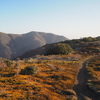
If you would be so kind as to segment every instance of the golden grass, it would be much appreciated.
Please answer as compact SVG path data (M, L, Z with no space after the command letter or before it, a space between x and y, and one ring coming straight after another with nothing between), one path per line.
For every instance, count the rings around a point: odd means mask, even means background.
M87 65L88 81L87 83L89 87L93 89L97 92L99 92L100 90L100 56L97 56L89 60L88 64Z
M17 62L13 62L15 63L11 66L3 68L0 71L1 78L0 79L0 88L1 92L0 99L3 100L65 100L70 97L65 96L67 95L62 94L62 91L66 91L68 89L73 89L75 78L77 74L77 70L80 62L78 61L74 61L56 60L38 60L30 59L32 60L28 62L28 59L27 62L23 61ZM21 75L20 73L21 69L23 69L27 66L32 66L30 65L35 65L38 70L36 74L30 75ZM59 56L61 57L60 54ZM66 56L61 56L64 57Z

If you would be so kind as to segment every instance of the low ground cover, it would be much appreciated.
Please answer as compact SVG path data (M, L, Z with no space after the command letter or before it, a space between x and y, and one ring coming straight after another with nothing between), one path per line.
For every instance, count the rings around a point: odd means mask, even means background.
M96 56L92 58L87 62L87 69L88 79L87 84L89 87L90 88L94 90L95 92L99 93L100 91L100 56Z
M4 60L6 66L2 68L0 68L0 99L3 100L67 100L73 100L77 97L76 96L73 90L72 91L74 84L75 78L77 74L77 70L79 66L80 62L79 60L72 61L60 60L40 60L35 58L35 59L30 58L30 59L21 60L15 61L10 61ZM59 55L60 57L58 58L65 57L66 57L66 55L64 56ZM32 72L33 70L35 72ZM31 71L31 74L28 73L30 73ZM8 65L9 63L9 67Z

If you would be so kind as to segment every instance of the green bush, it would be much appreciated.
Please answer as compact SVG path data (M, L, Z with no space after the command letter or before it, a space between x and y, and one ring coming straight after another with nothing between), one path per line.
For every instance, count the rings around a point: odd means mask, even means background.
M37 72L37 68L34 66L29 66L25 67L25 69L22 69L20 73L20 74L25 75L31 75L36 73Z
M53 55L64 54L68 54L73 52L73 50L68 44L62 43L56 43L58 44L54 44L50 49L49 48L46 54L48 55L52 55L55 54Z

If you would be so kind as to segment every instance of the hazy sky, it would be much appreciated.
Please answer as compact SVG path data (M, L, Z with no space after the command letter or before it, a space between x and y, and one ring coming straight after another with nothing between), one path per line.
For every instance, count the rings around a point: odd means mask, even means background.
M0 32L13 33L17 34L26 33L32 31L36 31L47 32L65 36L70 39L84 37L92 36L93 37L100 36L100 0L0 0Z

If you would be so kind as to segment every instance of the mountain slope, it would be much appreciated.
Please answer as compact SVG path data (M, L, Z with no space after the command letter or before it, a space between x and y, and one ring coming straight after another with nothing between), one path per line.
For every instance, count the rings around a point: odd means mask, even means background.
M31 32L24 34L18 35L20 34L8 34L0 32L0 57L5 57L3 58L11 59L23 54L24 53L27 51L37 48L49 43L53 43L63 41L68 39L62 36L59 36L51 33L37 32L31 31L33 32Z
M72 49L73 47L73 50L84 55L96 55L100 54L100 37L97 41L95 38L95 41L92 41L88 42L81 40L83 39L71 40L67 40L60 43L65 43L71 46ZM52 44L48 44L43 46L39 48L36 48L36 49L25 52L23 55L19 56L20 58L20 59L32 57L36 55L45 55L48 50L49 49L53 46L53 42Z

